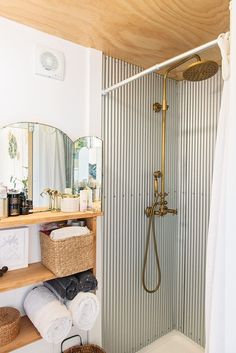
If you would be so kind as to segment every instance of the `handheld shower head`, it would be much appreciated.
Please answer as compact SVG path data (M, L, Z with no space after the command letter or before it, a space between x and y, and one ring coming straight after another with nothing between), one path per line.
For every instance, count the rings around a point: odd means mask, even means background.
M189 65L187 69L183 72L183 76L185 80L190 81L200 81L205 80L212 77L217 73L218 69L218 65L216 62L209 60L205 61L201 60L198 60L198 61Z

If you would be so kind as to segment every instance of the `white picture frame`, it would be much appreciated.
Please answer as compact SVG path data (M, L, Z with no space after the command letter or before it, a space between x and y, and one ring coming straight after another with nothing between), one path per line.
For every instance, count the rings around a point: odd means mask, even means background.
M29 231L27 227L23 227L19 228L6 229L0 230L0 269L3 266L7 266L9 270L15 270L21 268L28 267L29 240Z

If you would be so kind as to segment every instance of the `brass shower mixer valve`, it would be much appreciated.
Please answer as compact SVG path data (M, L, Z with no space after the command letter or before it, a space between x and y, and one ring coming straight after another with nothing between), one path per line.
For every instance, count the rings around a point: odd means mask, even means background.
M164 216L168 214L177 215L177 209L171 209L167 207L167 202L165 199L163 202L159 201L158 203L154 203L153 206L150 207L150 206L145 209L145 213L148 218L154 215L159 216Z
M177 215L177 209L171 209L169 208L165 205L160 205L159 209L155 211L154 210L154 215L160 216L164 216L168 214ZM167 201L164 202L167 204Z
M164 192L159 193L158 190L158 178L162 178L162 172L160 171L156 171L153 173L154 179L154 201L153 205L146 208L145 211L146 216L149 217L156 215L159 216L164 216L168 214L171 214L176 215L177 213L177 209L171 209L167 207L168 202L165 199L166 196L168 196L168 193Z

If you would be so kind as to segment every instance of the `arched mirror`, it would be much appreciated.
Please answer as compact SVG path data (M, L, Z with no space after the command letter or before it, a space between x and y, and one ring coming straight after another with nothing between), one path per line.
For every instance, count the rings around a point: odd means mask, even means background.
M2 153L2 165L5 167L0 169L0 182L12 190L24 191L27 195L27 197L33 200L33 205L37 207L42 206L47 206L47 200L40 195L45 188L54 188L64 193L65 188L72 186L73 170L73 161L71 157L73 154L73 141L64 133L60 130L54 127L37 123L17 123L6 126L0 130L0 146Z
M95 210L101 210L101 193L102 171L102 141L96 137L84 137L80 138L74 142L62 131L54 127L48 125L37 123L22 122L8 125L0 129L0 143L2 167L0 170L0 183L7 186L8 190L23 191L28 198L33 200L34 208L43 207L48 207L48 198L40 196L45 189L55 189L60 193L64 194L66 189L72 191L73 194L79 195L81 190L88 189L88 194L92 194L92 204L91 208Z

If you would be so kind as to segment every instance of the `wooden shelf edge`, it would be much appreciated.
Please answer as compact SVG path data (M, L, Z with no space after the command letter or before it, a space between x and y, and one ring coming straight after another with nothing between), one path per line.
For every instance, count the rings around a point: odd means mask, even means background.
M22 318L21 316L20 327L20 332L18 336L17 336L15 340L8 344L0 347L0 353L8 353L12 351L39 340L42 338L37 330L27 316L23 316Z
M90 211L82 212L72 212L68 213L62 212L57 212L47 211L45 212L36 212L32 214L27 215L23 215L14 217L10 217L0 220L0 228L12 228L22 226L52 222L72 219L87 218L91 218L101 216L103 215L103 212L94 212Z
M55 278L57 277L49 270L43 265L39 262L37 263L29 264L28 268L24 268L7 272L3 277L0 277L0 292L2 292L14 289L41 282Z

